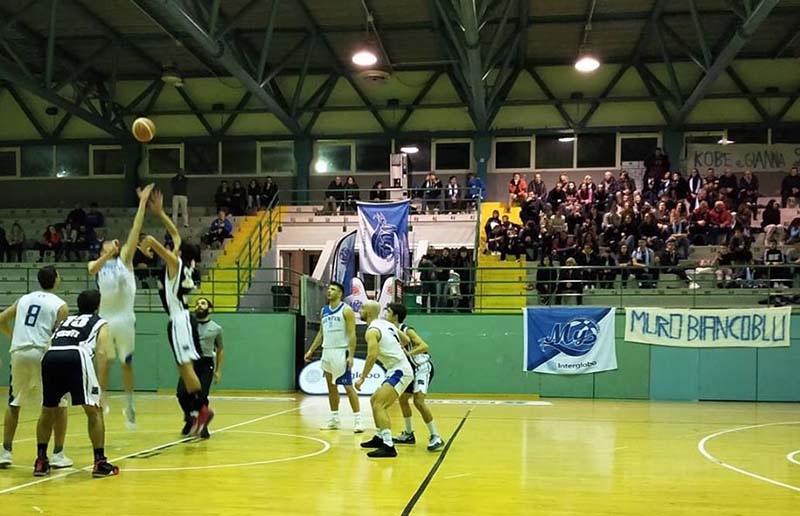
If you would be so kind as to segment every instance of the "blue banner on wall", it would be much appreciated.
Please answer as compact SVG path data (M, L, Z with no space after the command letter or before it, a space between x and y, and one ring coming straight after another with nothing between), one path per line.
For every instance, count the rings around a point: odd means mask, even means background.
M617 369L615 342L615 308L588 308L524 308L524 370L552 374L586 374Z
M356 230L353 231L340 238L334 248L331 275L331 280L339 283L345 287L344 297L350 295L351 291L351 282L354 276L355 268L355 256Z
M408 238L408 228L409 200L391 203L357 203L359 222L358 232L360 245L359 261L361 273L383 275L393 275L405 281L410 262L410 256Z

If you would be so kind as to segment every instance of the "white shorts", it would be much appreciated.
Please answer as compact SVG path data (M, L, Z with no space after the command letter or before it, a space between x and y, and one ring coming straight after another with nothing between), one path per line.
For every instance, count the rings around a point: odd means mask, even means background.
M351 370L347 369L347 348L323 348L321 362L321 366L323 371L331 374L335 384L342 385L352 385L352 374Z
M427 394L429 387L434 375L434 369L432 363L430 361L418 366L414 371L414 378L412 383L407 388L405 392L409 394L414 394L418 393Z
M10 365L11 377L9 395L9 406L20 407L24 405L41 406L43 392L41 362L46 350L40 348L31 347L11 352ZM63 398L58 406L67 406L67 401Z
M179 365L189 364L200 359L201 353L200 348L199 337L196 320L192 318L188 311L184 311L170 317L168 325L168 337L176 363Z
M383 383L391 385L395 390L399 396L403 393L414 378L414 373L409 364L406 364L388 369Z
M110 344L107 351L107 356L110 360L116 358L122 363L130 363L133 358L133 354L135 350L135 319L129 318L107 318L108 335Z

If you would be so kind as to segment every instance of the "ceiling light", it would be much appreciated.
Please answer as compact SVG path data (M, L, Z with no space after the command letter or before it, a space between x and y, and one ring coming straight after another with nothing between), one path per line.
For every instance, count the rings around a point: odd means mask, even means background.
M365 46L354 53L352 57L352 62L358 66L366 67L371 66L376 64L378 60L377 55L373 49Z
M328 163L324 160L317 160L315 164L315 169L317 173L324 173L328 172L329 168L329 167Z
M727 145L735 143L733 140L730 140L724 137L717 142L720 145Z
M412 146L404 146L400 149L402 153L409 154L415 154L419 152L419 148L414 145L410 145Z
M575 136L563 136L565 137L560 137L559 136L558 141L562 143L566 143L575 141Z
M594 56L588 53L580 53L574 65L576 70L582 73L589 73L594 71L599 68L600 64L599 60Z

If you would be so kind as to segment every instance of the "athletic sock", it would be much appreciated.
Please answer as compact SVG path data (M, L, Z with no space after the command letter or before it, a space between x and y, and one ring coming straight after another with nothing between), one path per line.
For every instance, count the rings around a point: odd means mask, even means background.
M405 432L409 434L414 432L413 431L412 417L406 417L404 418L405 426Z
M383 441L386 446L391 447L393 446L393 442L392 438L391 431L390 429L384 429L380 431L381 437Z
M335 419L339 419L339 414L338 410L334 411L331 411L331 417Z
M37 445L37 457L40 458L47 458L47 450L48 444L46 443L42 444L40 443L38 444Z
M355 420L357 421L361 419L361 413L359 412L354 412L353 415Z
M430 432L431 436L437 436L439 435L436 428L435 424L433 420L432 420L426 424Z
M3 446L3 447L6 451L11 452L12 452L12 444L10 443L5 443L4 441Z
M104 448L95 448L94 451L94 460L97 461L102 460L100 459L105 459Z
M61 446L54 445L53 453L54 455L63 452L63 445Z

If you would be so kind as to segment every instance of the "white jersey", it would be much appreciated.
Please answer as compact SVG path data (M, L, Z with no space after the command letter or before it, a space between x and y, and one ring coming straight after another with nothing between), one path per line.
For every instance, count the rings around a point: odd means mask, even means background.
M336 309L331 309L330 305L325 305L322 310L321 315L321 320L323 335L323 349L349 348L349 340L347 334L344 313L346 305L343 301L339 305Z
M97 283L101 296L99 311L100 316L106 319L130 318L135 319L134 310L136 290L136 281L133 271L127 267L121 257L106 262L97 274Z
M399 337L398 332L394 325L388 321L381 319L376 319L371 322L366 331L373 329L380 331L380 336L378 342L379 348L378 355L378 359L383 365L384 369L389 370L402 367L404 363L410 372L410 365L402 348L401 341Z
M419 353L408 357L411 364L415 369L420 366L426 363L430 362L430 355L426 352L424 353ZM415 329L405 324L401 324L400 329L405 333L407 333L409 329ZM409 345L413 348L413 343Z
M66 304L64 300L51 292L37 291L22 296L17 302L15 323L10 351L25 348L40 348L45 351L48 347L51 335L54 331L59 309Z
M165 267L164 280L164 304L167 312L171 318L184 312L188 313L188 305L186 297L195 287L192 277L194 270L194 266L188 266L178 257L178 265L176 277L170 280L168 269Z

